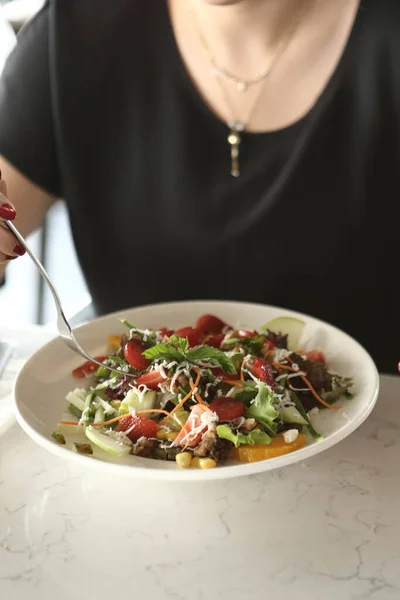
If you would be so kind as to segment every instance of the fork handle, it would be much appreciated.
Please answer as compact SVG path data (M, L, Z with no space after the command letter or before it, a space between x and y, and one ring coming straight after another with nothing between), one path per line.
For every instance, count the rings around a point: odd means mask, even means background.
M7 226L10 230L15 236L25 249L27 253L38 269L49 287L55 301L58 314L60 314L59 307L63 313L62 304L59 295L54 287L52 282L45 269L41 263L32 251L22 235L11 221L7 220L5 222Z
M58 328L60 336L70 349L79 354L83 357L100 366L105 366L87 353L78 342L66 317L64 311L59 295L45 269L39 260L32 251L22 235L11 221L7 220L5 222L7 226L26 250L27 253L38 269L48 286L50 290L54 300L57 312L57 318ZM111 371L121 374L121 371L112 367L106 367ZM128 373L123 373L132 378L136 377L132 374Z

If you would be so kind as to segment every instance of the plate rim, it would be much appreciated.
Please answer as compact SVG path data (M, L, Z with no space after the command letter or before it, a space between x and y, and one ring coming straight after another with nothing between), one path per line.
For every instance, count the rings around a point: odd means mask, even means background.
M219 467L211 470L189 469L156 469L108 462L81 455L59 445L37 431L28 423L19 410L17 397L19 385L30 365L40 352L45 352L47 347L62 340L58 335L44 344L28 359L14 381L12 392L12 406L17 421L26 434L41 447L62 459L66 459L83 466L91 464L91 468L117 475L126 476L139 480L202 482L229 479L253 475L274 470L298 463L318 455L343 441L358 429L367 419L376 405L380 389L379 372L369 352L354 338L343 330L330 323L302 312L274 305L252 302L245 302L234 300L207 300L168 301L136 306L111 312L79 325L73 328L74 332L89 329L93 324L100 323L136 309L150 310L165 307L191 305L218 304L222 306L228 304L249 308L254 307L265 309L270 309L314 323L318 323L343 335L354 344L369 363L372 374L373 391L368 403L357 418L347 423L330 437L310 444L299 450L282 456L251 463L241 463Z

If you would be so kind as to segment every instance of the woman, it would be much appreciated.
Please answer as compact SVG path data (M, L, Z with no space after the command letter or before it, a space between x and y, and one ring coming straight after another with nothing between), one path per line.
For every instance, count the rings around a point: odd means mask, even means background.
M114 0L99 7L97 0L51 0L19 36L19 43L7 65L0 88L0 166L8 186L8 200L3 196L0 216L11 218L16 210L16 223L25 235L39 225L55 197L63 197L67 202L79 258L99 313L150 302L183 299L221 298L262 302L297 309L332 322L357 338L371 353L382 371L396 371L399 327L393 286L396 276L400 178L400 35L400 5L397 0L230 0ZM10 232L0 231L0 247L5 262L23 253Z

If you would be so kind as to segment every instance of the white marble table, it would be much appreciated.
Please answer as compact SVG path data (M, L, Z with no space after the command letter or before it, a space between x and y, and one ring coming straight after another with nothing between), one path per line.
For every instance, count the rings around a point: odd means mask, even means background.
M269 598L276 600L400 600L400 378L382 376L382 391L376 408L366 423L342 443L303 464L258 476L208 484L145 484L89 472L70 462L64 462L36 446L12 420L0 432L0 598L15 600L93 600L126 597L163 600L255 600ZM12 377L6 373L0 392L4 395ZM15 371L17 363L9 366Z

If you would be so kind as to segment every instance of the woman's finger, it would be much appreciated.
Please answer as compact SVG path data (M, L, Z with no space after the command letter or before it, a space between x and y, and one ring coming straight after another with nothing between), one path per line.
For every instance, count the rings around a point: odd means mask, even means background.
M7 220L14 220L16 216L16 211L6 196L7 188L5 181L1 177L1 170L0 172L0 264L3 264L25 254L25 249L18 241L2 221Z
M14 234L9 231L6 225L0 221L0 260L2 259L1 254L6 255L6 257L11 257L15 258L19 256L23 256L26 251L24 247L15 237Z
M7 191L7 186L6 182L2 177L2 173L0 168L0 193L7 197L8 196Z
M8 199L4 194L0 192L0 219L7 220L14 220L16 216L16 212L14 208ZM4 180L0 180L0 185L3 181Z
M13 256L5 255L4 253L0 252L0 265L7 264L9 261L14 260L19 257L17 256Z
M16 215L15 209L12 205L7 196L7 185L5 181L2 177L2 173L0 168L0 219L14 220Z

